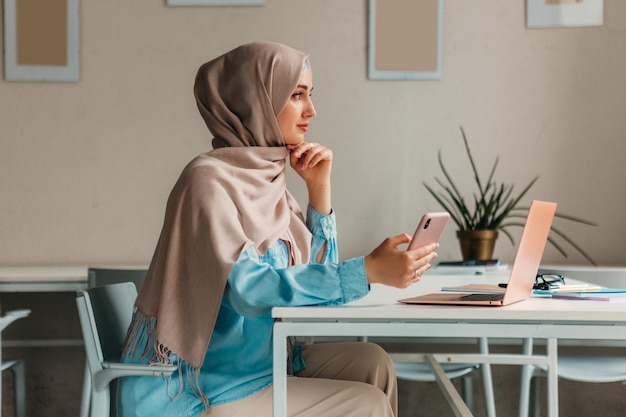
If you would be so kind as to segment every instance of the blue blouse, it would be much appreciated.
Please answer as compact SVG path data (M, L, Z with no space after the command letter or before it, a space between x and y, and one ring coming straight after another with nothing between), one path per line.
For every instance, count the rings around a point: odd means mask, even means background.
M213 333L199 376L199 386L207 396L212 406L242 399L272 385L272 327L271 308L275 306L338 305L358 299L367 294L368 286L362 257L339 262L336 241L336 225L334 213L324 216L309 207L307 211L307 225L312 234L310 264L289 266L289 253L285 243L279 240L261 256L252 246L243 252L230 272ZM193 388L192 375L173 353L171 362L178 364L183 375L169 378L139 377L123 378L120 382L120 409L122 417L163 415L194 417L205 411L203 402ZM300 350L295 350L292 366L296 372L305 367ZM125 362L138 363L147 362L138 356L122 358ZM139 346L145 346L150 340L137 340ZM149 332L136 332L140 339ZM323 253L320 263L316 263L321 250Z

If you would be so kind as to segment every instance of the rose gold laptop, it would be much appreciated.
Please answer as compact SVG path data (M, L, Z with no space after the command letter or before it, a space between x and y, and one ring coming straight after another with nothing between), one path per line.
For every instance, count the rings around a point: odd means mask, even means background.
M474 293L434 293L401 300L399 302L407 304L446 304L492 306L503 306L524 300L530 297L532 293L532 289L548 237L556 209L556 203L534 200L531 205L513 264L506 289L503 293L496 294Z

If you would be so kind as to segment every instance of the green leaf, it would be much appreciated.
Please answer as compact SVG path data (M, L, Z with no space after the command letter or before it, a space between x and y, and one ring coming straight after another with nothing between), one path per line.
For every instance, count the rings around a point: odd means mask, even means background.
M466 134L462 126L460 128L464 146L477 190L468 194L473 198L468 200L474 207L469 206L444 165L441 149L438 153L438 162L445 179L433 178L442 191L437 191L425 182L422 183L434 199L447 211L460 230L500 230L515 245L513 236L508 229L512 227L524 227L529 208L528 206L519 206L520 202L538 180L538 176L534 177L519 193L514 194L514 185L501 183L494 180L497 167L499 163L499 156L495 159L485 183L481 181L477 166L473 157ZM591 264L595 265L593 259L578 245L570 238L553 226L551 231L570 245L588 260ZM597 223L567 214L558 213L554 215L561 219L597 227ZM566 258L567 253L560 244L551 235L547 241L556 248ZM519 219L524 221L514 221Z

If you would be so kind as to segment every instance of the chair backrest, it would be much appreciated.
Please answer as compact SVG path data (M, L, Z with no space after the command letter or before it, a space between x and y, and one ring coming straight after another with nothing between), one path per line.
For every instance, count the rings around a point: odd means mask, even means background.
M79 291L76 299L86 352L87 360L92 371L102 368L102 361L112 358L119 358L126 333L131 321L134 303L137 296L137 290L134 284L129 282L91 288Z
M138 290L141 286L147 273L147 269L143 268L98 268L92 267L88 269L88 288L124 282L133 282Z

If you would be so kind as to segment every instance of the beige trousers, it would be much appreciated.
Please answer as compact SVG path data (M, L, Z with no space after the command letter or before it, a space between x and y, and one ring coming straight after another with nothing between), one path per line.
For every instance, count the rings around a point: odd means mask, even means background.
M287 381L288 417L392 417L397 416L397 391L396 378L393 363L385 351L376 344L356 342L354 343L319 343L305 346L303 354L307 367L294 377L289 377ZM273 417L273 391L270 387L241 400L212 407L210 414L206 413L202 416L219 417Z

